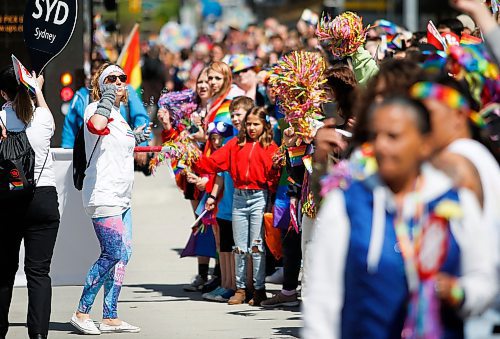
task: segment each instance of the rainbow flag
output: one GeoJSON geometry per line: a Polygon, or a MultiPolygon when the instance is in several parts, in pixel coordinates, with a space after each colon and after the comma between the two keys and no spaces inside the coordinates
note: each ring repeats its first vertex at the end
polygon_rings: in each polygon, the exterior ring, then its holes
{"type": "Polygon", "coordinates": [[[302,157],[306,155],[307,148],[307,144],[301,144],[303,145],[288,148],[288,153],[291,166],[294,167],[302,165],[303,163],[302,157]]]}
{"type": "Polygon", "coordinates": [[[140,47],[139,24],[135,24],[127,39],[125,44],[117,61],[118,65],[123,68],[128,77],[127,83],[131,85],[141,98],[141,91],[142,77],[140,63],[140,47]]]}
{"type": "Polygon", "coordinates": [[[16,57],[12,54],[11,57],[15,73],[15,74],[18,84],[23,84],[28,90],[34,94],[35,94],[38,87],[36,80],[32,75],[16,57]]]}
{"type": "Polygon", "coordinates": [[[230,112],[229,107],[232,100],[225,99],[219,107],[216,112],[212,121],[223,122],[228,123],[226,124],[232,125],[230,112]]]}
{"type": "Polygon", "coordinates": [[[9,183],[9,188],[11,191],[18,190],[22,190],[24,187],[23,183],[20,181],[14,181],[9,183]]]}
{"type": "Polygon", "coordinates": [[[393,36],[391,35],[387,35],[387,43],[389,48],[394,49],[402,49],[403,45],[403,35],[399,33],[393,36]]]}
{"type": "Polygon", "coordinates": [[[178,175],[179,174],[184,170],[186,169],[186,165],[180,161],[178,160],[172,160],[171,163],[171,167],[174,174],[174,175],[178,175]]]}
{"type": "Polygon", "coordinates": [[[473,45],[480,44],[482,43],[482,39],[472,36],[468,34],[462,34],[460,41],[460,45],[473,45]]]}
{"type": "Polygon", "coordinates": [[[396,35],[397,31],[397,25],[390,21],[384,19],[380,19],[376,24],[375,27],[380,27],[385,31],[387,35],[391,35],[392,36],[396,35]]]}

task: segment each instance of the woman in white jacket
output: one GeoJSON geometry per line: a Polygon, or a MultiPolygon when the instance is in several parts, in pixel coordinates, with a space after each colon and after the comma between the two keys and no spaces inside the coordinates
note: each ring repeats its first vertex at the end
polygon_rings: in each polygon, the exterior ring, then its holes
{"type": "Polygon", "coordinates": [[[495,273],[494,246],[489,228],[480,226],[480,206],[471,191],[453,189],[451,180],[424,162],[431,153],[430,138],[430,114],[421,103],[405,98],[392,98],[385,101],[370,111],[371,140],[379,168],[377,174],[362,181],[353,181],[348,188],[331,192],[324,201],[318,219],[318,229],[311,262],[310,294],[304,304],[304,338],[415,338],[430,334],[437,338],[463,338],[463,322],[460,317],[480,312],[485,309],[495,296],[499,284],[495,273]]]}

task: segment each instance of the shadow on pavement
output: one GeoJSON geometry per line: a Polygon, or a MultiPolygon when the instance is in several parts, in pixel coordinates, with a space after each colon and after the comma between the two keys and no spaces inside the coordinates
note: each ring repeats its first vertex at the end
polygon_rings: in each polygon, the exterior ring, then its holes
{"type": "Polygon", "coordinates": [[[176,253],[180,256],[184,249],[185,248],[172,248],[171,250],[175,252],[178,252],[176,253]]]}
{"type": "MultiPolygon", "coordinates": [[[[55,331],[68,332],[71,334],[79,334],[79,332],[75,331],[75,328],[68,322],[50,322],[49,325],[49,331],[55,331]]],[[[26,323],[10,323],[9,327],[26,327],[26,323]]]]}
{"type": "MultiPolygon", "coordinates": [[[[266,312],[271,312],[276,310],[283,311],[296,312],[300,312],[300,307],[298,306],[296,307],[278,307],[270,309],[266,309],[261,307],[256,307],[249,310],[243,310],[233,311],[227,312],[227,314],[246,317],[255,316],[258,314],[260,316],[265,316],[266,312]]],[[[286,320],[301,320],[301,316],[289,318],[286,320]]],[[[267,319],[258,319],[261,320],[269,320],[267,319]]]]}
{"type": "Polygon", "coordinates": [[[247,310],[243,310],[231,311],[227,312],[227,314],[232,315],[247,317],[253,317],[257,315],[257,313],[261,312],[263,310],[255,308],[257,309],[247,310]]]}
{"type": "Polygon", "coordinates": [[[296,338],[300,338],[300,327],[279,327],[277,328],[273,328],[274,332],[273,337],[276,336],[284,336],[296,338]]]}
{"type": "MultiPolygon", "coordinates": [[[[171,285],[161,284],[136,284],[134,285],[126,285],[126,287],[133,288],[140,288],[145,289],[142,291],[140,290],[132,292],[135,294],[145,294],[153,292],[161,293],[162,296],[167,297],[171,297],[176,298],[180,300],[184,300],[188,299],[197,301],[201,301],[203,300],[200,292],[187,292],[182,289],[188,284],[175,284],[171,285]]],[[[142,302],[139,300],[129,301],[132,302],[142,302]]],[[[171,301],[177,301],[175,300],[168,300],[171,301]]]]}

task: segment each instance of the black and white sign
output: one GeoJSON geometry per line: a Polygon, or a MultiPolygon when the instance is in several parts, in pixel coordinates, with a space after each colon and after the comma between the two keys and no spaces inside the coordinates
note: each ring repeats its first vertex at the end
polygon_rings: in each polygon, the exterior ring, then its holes
{"type": "Polygon", "coordinates": [[[23,22],[24,28],[24,37],[25,43],[31,57],[32,65],[34,71],[39,74],[47,64],[65,48],[73,33],[77,18],[77,0],[29,0],[26,5],[23,22]]]}

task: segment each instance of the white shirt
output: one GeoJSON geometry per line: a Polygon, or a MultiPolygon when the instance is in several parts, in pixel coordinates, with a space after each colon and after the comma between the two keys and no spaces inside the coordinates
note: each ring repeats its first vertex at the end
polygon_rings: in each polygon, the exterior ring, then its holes
{"type": "MultiPolygon", "coordinates": [[[[35,163],[34,180],[38,180],[36,185],[37,187],[46,186],[56,186],[55,180],[55,176],[53,168],[53,160],[49,153],[50,151],[50,142],[55,130],[55,126],[53,117],[49,109],[41,107],[36,107],[32,119],[26,128],[26,132],[29,142],[35,153],[35,163]],[[43,165],[46,159],[45,166],[43,165]]],[[[17,116],[9,102],[2,107],[4,111],[0,111],[0,116],[2,120],[6,125],[7,130],[14,132],[22,131],[26,126],[17,116]]]]}
{"type": "Polygon", "coordinates": [[[457,139],[448,146],[447,150],[453,153],[458,154],[466,158],[475,166],[480,178],[483,194],[482,224],[490,228],[492,234],[498,234],[494,239],[497,243],[496,259],[500,272],[500,251],[498,250],[500,242],[500,167],[493,156],[484,145],[473,139],[457,139]]]}
{"type": "MultiPolygon", "coordinates": [[[[113,107],[107,127],[110,131],[110,134],[101,136],[85,174],[82,192],[84,206],[89,214],[93,215],[94,207],[107,206],[115,206],[120,207],[124,210],[130,207],[134,176],[134,166],[133,153],[135,145],[135,140],[133,132],[116,107],[113,107]]],[[[89,132],[88,128],[84,128],[85,148],[88,163],[99,136],[89,132]]],[[[94,102],[87,107],[84,114],[84,120],[85,126],[96,110],[98,102],[94,102]]]]}

